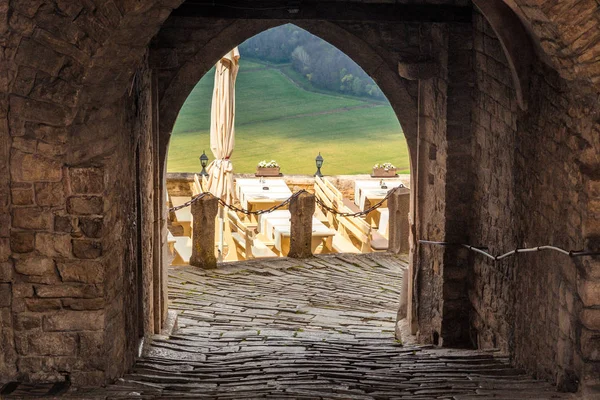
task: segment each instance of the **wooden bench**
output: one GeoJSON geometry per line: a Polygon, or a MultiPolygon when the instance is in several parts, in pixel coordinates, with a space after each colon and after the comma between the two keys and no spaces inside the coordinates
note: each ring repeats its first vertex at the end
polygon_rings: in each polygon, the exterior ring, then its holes
{"type": "Polygon", "coordinates": [[[277,257],[277,255],[265,244],[256,238],[256,223],[244,223],[239,217],[236,212],[229,210],[227,214],[229,222],[228,227],[233,246],[236,250],[237,259],[239,260],[270,257],[277,257]]]}
{"type": "MultiPolygon", "coordinates": [[[[332,250],[336,252],[355,253],[367,253],[375,251],[383,251],[387,250],[388,244],[387,239],[374,230],[364,219],[356,217],[347,217],[338,215],[325,209],[323,211],[330,222],[330,227],[337,229],[338,233],[333,239],[332,244],[332,250]]],[[[351,200],[344,198],[342,193],[330,182],[326,179],[315,177],[315,194],[320,201],[329,207],[341,213],[355,213],[361,211],[351,200]]]]}

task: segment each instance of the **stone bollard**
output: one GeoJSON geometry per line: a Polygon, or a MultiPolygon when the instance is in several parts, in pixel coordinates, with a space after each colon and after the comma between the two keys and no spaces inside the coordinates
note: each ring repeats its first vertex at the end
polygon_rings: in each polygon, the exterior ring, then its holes
{"type": "Polygon", "coordinates": [[[191,205],[191,211],[193,220],[192,233],[192,254],[190,258],[189,264],[193,266],[205,268],[216,268],[217,262],[215,255],[215,222],[218,210],[218,199],[210,194],[205,194],[202,198],[191,205]]]}
{"type": "MultiPolygon", "coordinates": [[[[393,188],[388,199],[389,221],[389,242],[388,251],[396,254],[409,252],[409,228],[410,194],[410,190],[406,188],[393,188]]],[[[397,317],[398,321],[406,317],[407,312],[408,290],[409,281],[408,272],[404,272],[401,289],[400,302],[397,317]]],[[[396,335],[400,334],[397,328],[396,335]]]]}
{"type": "Polygon", "coordinates": [[[409,249],[409,230],[408,217],[410,209],[410,192],[409,188],[399,187],[391,190],[391,193],[387,203],[389,212],[389,240],[388,251],[395,254],[408,253],[409,249]]]}
{"type": "Polygon", "coordinates": [[[306,258],[312,256],[311,244],[312,240],[312,220],[315,210],[315,195],[307,193],[302,193],[290,203],[291,222],[290,243],[290,250],[287,257],[298,258],[306,258]]]}

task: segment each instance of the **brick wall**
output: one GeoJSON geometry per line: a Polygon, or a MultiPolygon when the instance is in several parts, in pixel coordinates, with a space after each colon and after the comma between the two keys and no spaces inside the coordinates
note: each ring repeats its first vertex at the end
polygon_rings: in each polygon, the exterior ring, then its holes
{"type": "MultiPolygon", "coordinates": [[[[566,82],[552,69],[538,62],[532,72],[528,112],[518,111],[507,62],[494,33],[481,16],[476,15],[474,24],[476,85],[473,115],[473,151],[475,171],[475,191],[471,237],[475,245],[487,245],[493,254],[517,248],[551,244],[569,249],[592,248],[595,242],[586,239],[582,223],[588,214],[589,194],[585,184],[590,180],[581,157],[586,152],[597,152],[598,106],[591,91],[576,82],[566,82]]],[[[473,305],[472,317],[473,339],[479,347],[498,348],[510,353],[516,365],[525,367],[539,377],[556,381],[561,389],[570,390],[576,387],[575,381],[597,367],[599,341],[597,334],[579,321],[582,306],[581,283],[589,278],[590,273],[582,273],[580,265],[591,261],[575,260],[557,253],[530,253],[494,262],[473,254],[469,296],[473,305]]],[[[590,320],[587,325],[598,329],[590,320]]]]}

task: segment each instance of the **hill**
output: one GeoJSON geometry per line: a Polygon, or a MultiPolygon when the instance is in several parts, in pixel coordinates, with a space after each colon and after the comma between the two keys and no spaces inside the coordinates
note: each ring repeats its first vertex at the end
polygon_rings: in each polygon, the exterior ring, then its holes
{"type": "MultiPolygon", "coordinates": [[[[277,159],[284,174],[312,174],[315,170],[314,158],[320,150],[325,160],[323,171],[326,175],[368,173],[374,163],[390,161],[406,172],[409,166],[407,146],[397,119],[389,104],[378,101],[316,92],[305,90],[306,82],[294,82],[298,77],[284,74],[285,66],[271,66],[242,59],[236,86],[236,146],[232,158],[236,172],[253,172],[261,159],[277,159]]],[[[199,83],[189,96],[178,117],[171,140],[167,167],[169,172],[197,172],[200,168],[198,158],[204,149],[212,160],[209,141],[210,109],[214,79],[213,69],[199,83]]]]}

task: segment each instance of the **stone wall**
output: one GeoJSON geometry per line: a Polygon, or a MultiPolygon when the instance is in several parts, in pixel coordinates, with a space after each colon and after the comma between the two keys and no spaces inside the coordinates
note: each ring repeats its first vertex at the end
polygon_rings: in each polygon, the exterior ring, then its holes
{"type": "MultiPolygon", "coordinates": [[[[158,327],[156,288],[158,274],[148,264],[158,265],[159,241],[156,234],[163,206],[159,190],[162,165],[174,116],[192,87],[221,54],[252,34],[286,21],[262,20],[212,21],[201,18],[180,30],[167,23],[155,43],[160,55],[147,65],[148,44],[181,0],[91,1],[10,0],[0,4],[0,379],[49,381],[70,378],[76,385],[97,384],[120,375],[132,362],[140,335],[158,327]],[[162,142],[157,147],[157,124],[164,121],[162,142]],[[157,109],[170,111],[170,117],[156,121],[157,109]]],[[[418,237],[436,240],[463,240],[498,251],[550,243],[569,248],[600,249],[600,133],[597,94],[599,89],[597,7],[595,1],[507,0],[521,13],[538,46],[540,60],[553,62],[552,68],[538,62],[532,70],[527,111],[518,110],[506,59],[494,33],[478,14],[474,16],[472,61],[474,74],[468,75],[468,36],[462,27],[437,24],[306,21],[300,25],[324,37],[359,61],[388,94],[410,141],[411,159],[416,160],[417,126],[420,131],[418,237]],[[438,59],[441,74],[420,84],[399,79],[396,64],[407,57],[438,59]],[[472,94],[472,112],[466,112],[467,92],[472,94]],[[417,94],[428,101],[418,105],[421,113],[417,124],[417,94]]],[[[471,341],[481,347],[497,347],[510,353],[515,363],[559,383],[562,389],[574,389],[577,380],[600,385],[600,262],[595,258],[571,259],[557,253],[533,253],[494,263],[475,254],[421,247],[415,264],[416,306],[422,341],[451,344],[463,341],[467,319],[471,341]],[[468,301],[465,305],[464,268],[468,266],[468,301]]]]}
{"type": "MultiPolygon", "coordinates": [[[[585,154],[599,153],[597,134],[599,109],[593,93],[576,82],[566,82],[552,69],[538,62],[532,72],[528,112],[518,111],[509,69],[501,47],[490,27],[481,16],[476,15],[474,23],[476,84],[473,115],[473,152],[475,171],[475,191],[471,237],[475,245],[487,245],[492,253],[496,254],[517,248],[551,244],[568,249],[595,248],[596,240],[592,231],[588,234],[581,228],[588,212],[590,196],[598,196],[588,189],[590,177],[585,167],[590,161],[582,159],[585,154]]],[[[597,267],[590,260],[574,259],[555,253],[529,253],[494,262],[473,254],[469,296],[473,305],[472,322],[473,340],[479,347],[497,348],[509,352],[517,365],[525,367],[539,377],[556,381],[561,389],[572,390],[577,387],[576,380],[588,380],[598,368],[598,349],[600,344],[595,307],[598,299],[589,295],[593,284],[586,283],[590,278],[597,279],[597,267]]]]}

